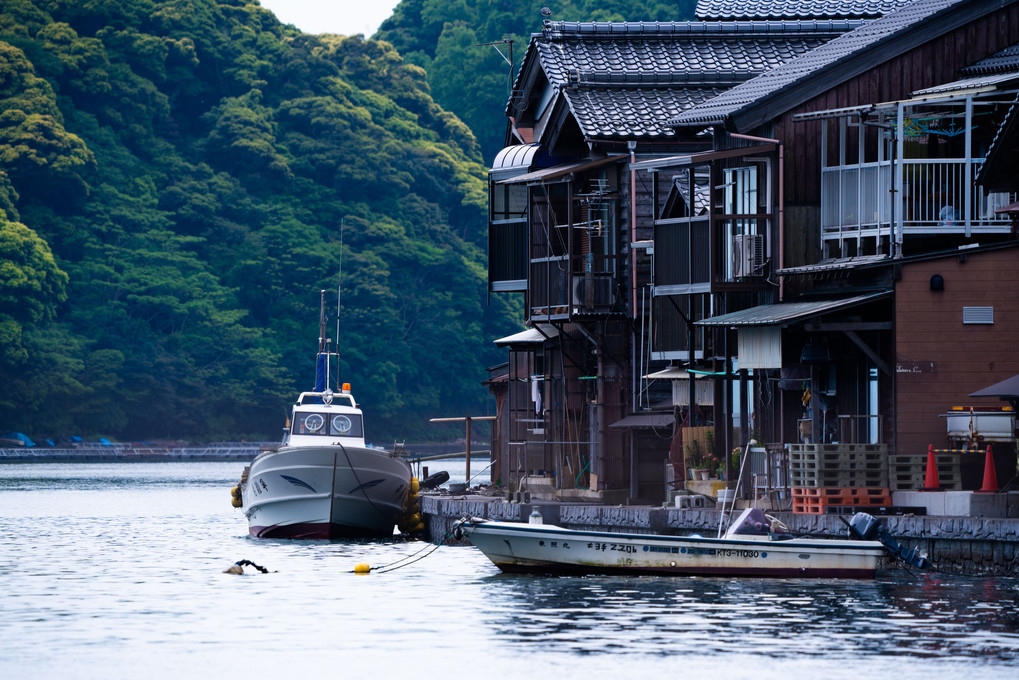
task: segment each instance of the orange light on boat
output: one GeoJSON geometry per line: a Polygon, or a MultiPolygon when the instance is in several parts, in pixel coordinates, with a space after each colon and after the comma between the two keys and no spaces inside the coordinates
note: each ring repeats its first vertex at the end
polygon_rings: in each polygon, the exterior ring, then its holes
{"type": "Polygon", "coordinates": [[[342,386],[342,391],[346,393],[350,393],[351,387],[350,383],[343,383],[342,386]]]}

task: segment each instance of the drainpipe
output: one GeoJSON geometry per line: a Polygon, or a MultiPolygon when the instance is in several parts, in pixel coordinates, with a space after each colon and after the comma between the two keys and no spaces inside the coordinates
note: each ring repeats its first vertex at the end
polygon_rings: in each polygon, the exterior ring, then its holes
{"type": "Polygon", "coordinates": [[[636,262],[636,250],[634,246],[637,240],[636,227],[636,184],[635,157],[636,141],[627,141],[627,147],[630,153],[630,215],[631,231],[630,247],[631,291],[631,302],[632,318],[637,319],[636,293],[637,289],[636,262]]]}
{"type": "MultiPolygon", "coordinates": [[[[772,143],[778,145],[778,270],[784,269],[784,145],[780,140],[735,133],[729,133],[729,137],[763,143],[772,143]]],[[[783,300],[783,279],[779,277],[779,300],[783,300]]]]}

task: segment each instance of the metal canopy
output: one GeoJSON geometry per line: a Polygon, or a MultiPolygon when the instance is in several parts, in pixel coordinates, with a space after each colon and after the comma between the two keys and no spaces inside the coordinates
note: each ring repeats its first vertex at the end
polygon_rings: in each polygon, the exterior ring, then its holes
{"type": "Polygon", "coordinates": [[[717,327],[764,326],[780,325],[862,304],[891,296],[892,290],[888,289],[845,298],[802,301],[763,305],[694,322],[694,325],[717,327]]]}
{"type": "Polygon", "coordinates": [[[628,416],[611,424],[609,427],[619,429],[657,428],[670,427],[674,424],[674,415],[670,413],[655,413],[653,414],[637,414],[628,416]]]}
{"type": "Polygon", "coordinates": [[[556,337],[559,331],[553,326],[541,324],[540,328],[530,328],[521,332],[495,340],[493,343],[500,347],[512,345],[533,344],[541,344],[548,338],[556,337]]]}
{"type": "MultiPolygon", "coordinates": [[[[685,368],[671,367],[641,376],[645,379],[658,379],[681,380],[686,380],[692,376],[685,368]]],[[[700,374],[693,374],[693,379],[699,379],[705,377],[700,374]]]]}
{"type": "Polygon", "coordinates": [[[497,154],[489,171],[493,175],[527,172],[540,150],[540,144],[533,143],[506,147],[497,154]]]}
{"type": "Polygon", "coordinates": [[[606,164],[628,158],[625,153],[596,159],[583,161],[560,165],[531,172],[500,181],[499,184],[513,184],[539,182],[550,182],[558,180],[578,172],[596,168],[606,164]]]}
{"type": "Polygon", "coordinates": [[[1002,399],[1019,399],[1019,375],[1016,375],[972,393],[968,396],[973,397],[998,397],[1002,399]]]}

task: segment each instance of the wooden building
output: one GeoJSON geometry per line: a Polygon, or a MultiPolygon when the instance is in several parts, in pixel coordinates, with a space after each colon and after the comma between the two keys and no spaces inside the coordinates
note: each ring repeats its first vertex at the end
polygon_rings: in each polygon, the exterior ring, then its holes
{"type": "Polygon", "coordinates": [[[513,490],[534,477],[565,495],[634,502],[662,500],[666,460],[683,466],[683,425],[713,424],[718,453],[745,444],[753,436],[766,442],[876,441],[913,447],[922,435],[907,419],[901,396],[897,329],[904,276],[932,253],[971,246],[995,248],[1013,239],[1010,220],[998,209],[1014,201],[1007,161],[992,182],[980,172],[1016,92],[1012,69],[986,60],[1019,41],[1019,3],[997,0],[878,0],[831,3],[841,14],[809,16],[824,4],[793,0],[773,3],[701,3],[701,23],[546,23],[532,38],[507,109],[507,144],[490,169],[489,292],[524,296],[525,326],[496,341],[508,351],[500,464],[503,484],[513,490]]]}
{"type": "Polygon", "coordinates": [[[659,194],[636,176],[635,162],[710,149],[709,136],[679,133],[667,122],[689,108],[840,36],[901,2],[861,2],[852,16],[791,14],[739,16],[739,21],[727,20],[716,8],[710,22],[602,23],[544,22],[543,31],[532,38],[508,105],[507,147],[497,156],[490,172],[489,281],[492,294],[520,294],[525,299],[526,329],[497,341],[508,350],[507,418],[502,430],[505,441],[504,482],[512,489],[526,477],[550,480],[557,490],[615,500],[660,500],[664,494],[664,463],[674,445],[676,410],[669,381],[643,377],[666,365],[664,352],[684,352],[683,347],[652,348],[654,328],[676,327],[676,313],[667,299],[652,300],[655,227],[648,201],[671,202],[674,215],[683,212],[682,189],[659,194]]]}
{"type": "Polygon", "coordinates": [[[1019,63],[1014,54],[1019,35],[1019,4],[1014,2],[918,0],[686,112],[671,121],[682,130],[712,129],[718,150],[741,134],[771,138],[781,144],[784,168],[777,275],[780,303],[735,310],[698,322],[703,327],[738,336],[737,363],[744,349],[754,358],[770,350],[774,361],[754,372],[756,393],[775,404],[760,413],[783,442],[857,442],[886,444],[890,453],[917,453],[946,444],[944,412],[948,405],[966,404],[968,393],[1016,372],[1019,355],[1010,321],[1012,271],[1019,263],[1012,225],[1004,208],[1014,203],[1019,185],[1012,162],[983,170],[987,155],[1010,141],[1010,110],[1019,89],[1019,63]],[[930,269],[954,262],[970,263],[952,271],[953,295],[929,287],[930,269]],[[989,308],[996,299],[999,322],[979,325],[963,319],[964,309],[989,308]],[[977,338],[984,362],[961,354],[977,338]],[[774,395],[765,384],[790,386],[774,395]]]}

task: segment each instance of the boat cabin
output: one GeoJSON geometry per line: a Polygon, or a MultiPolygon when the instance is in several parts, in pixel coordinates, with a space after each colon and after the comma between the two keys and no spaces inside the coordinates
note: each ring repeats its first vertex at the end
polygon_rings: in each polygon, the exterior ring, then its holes
{"type": "Polygon", "coordinates": [[[294,406],[290,425],[286,432],[285,445],[294,446],[326,445],[336,443],[364,447],[363,415],[349,391],[349,384],[345,384],[339,393],[328,389],[322,392],[302,392],[294,406]]]}

